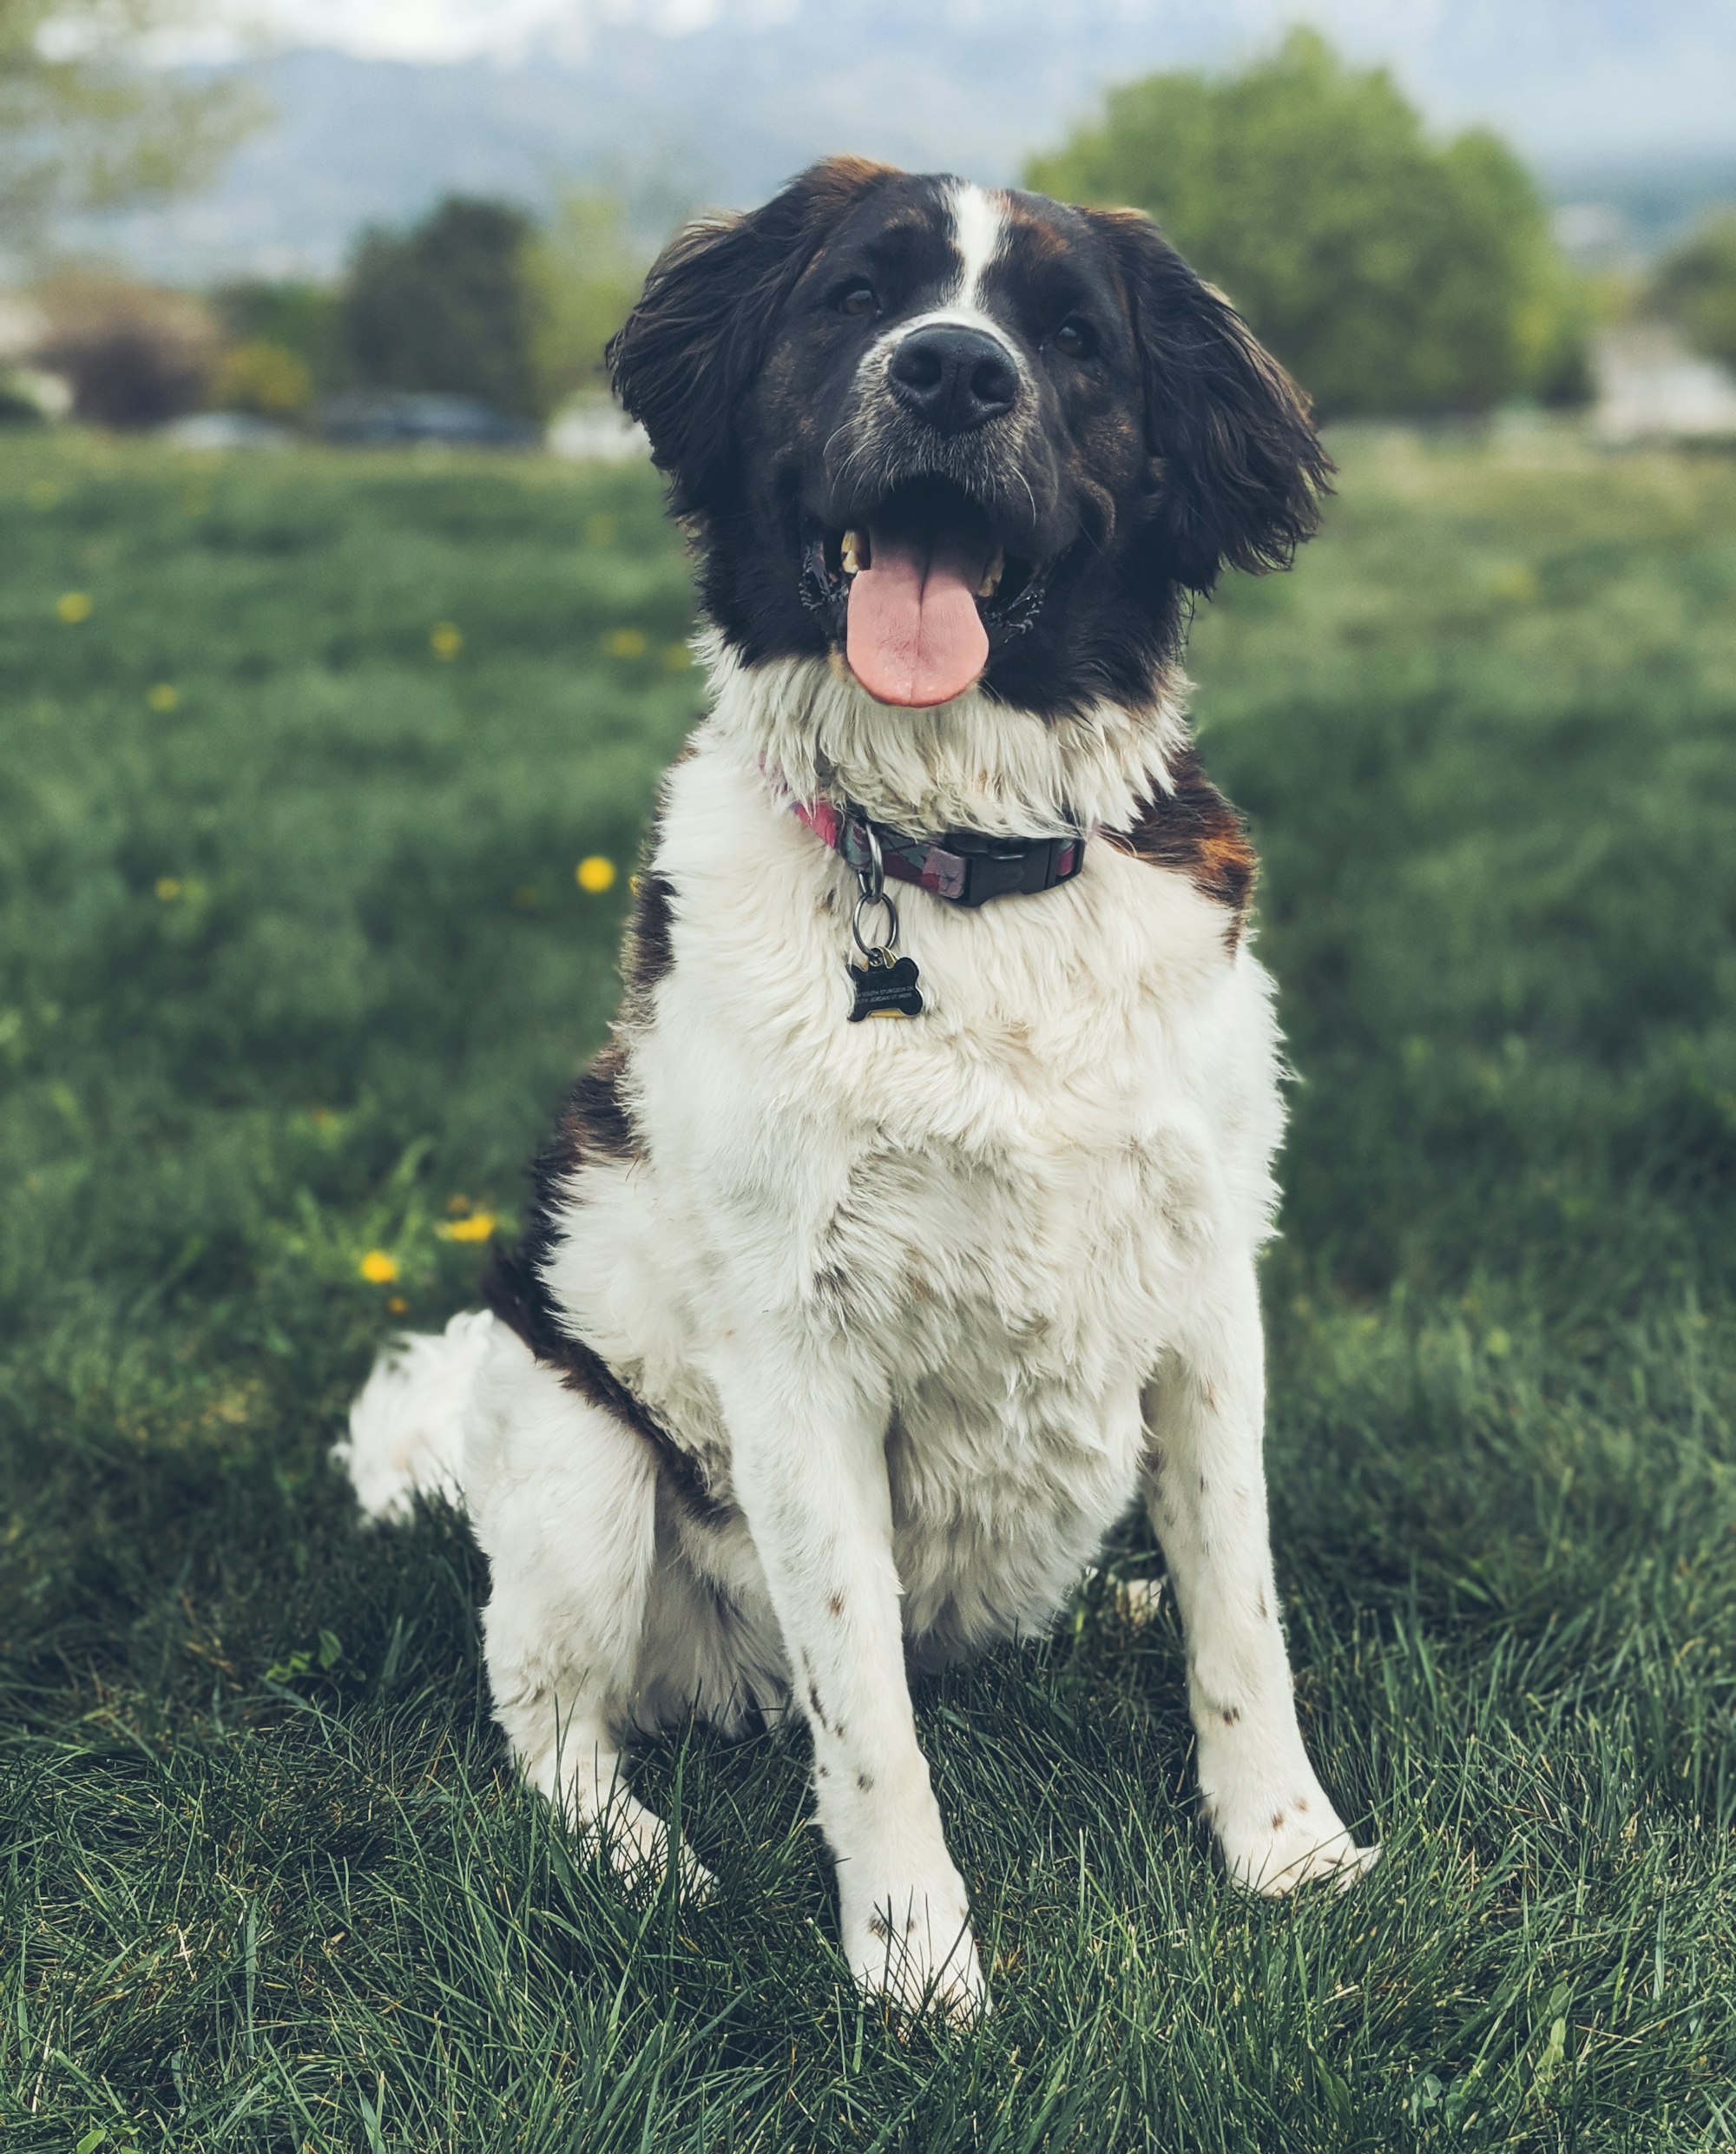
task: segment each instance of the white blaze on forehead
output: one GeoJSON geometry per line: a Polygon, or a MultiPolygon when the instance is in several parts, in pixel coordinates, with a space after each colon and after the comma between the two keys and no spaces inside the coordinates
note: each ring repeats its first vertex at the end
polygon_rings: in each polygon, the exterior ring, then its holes
{"type": "Polygon", "coordinates": [[[1004,250],[1008,235],[1004,196],[962,181],[947,188],[946,206],[952,242],[959,256],[959,272],[932,309],[898,323],[875,340],[863,363],[864,370],[884,362],[890,352],[913,333],[939,324],[960,324],[981,329],[996,339],[1023,379],[1028,373],[1024,359],[985,304],[983,285],[987,271],[1004,250]]]}
{"type": "Polygon", "coordinates": [[[961,182],[949,191],[953,240],[962,260],[958,282],[948,302],[979,313],[986,313],[983,293],[984,274],[1003,248],[1007,234],[1003,199],[972,183],[961,182]]]}

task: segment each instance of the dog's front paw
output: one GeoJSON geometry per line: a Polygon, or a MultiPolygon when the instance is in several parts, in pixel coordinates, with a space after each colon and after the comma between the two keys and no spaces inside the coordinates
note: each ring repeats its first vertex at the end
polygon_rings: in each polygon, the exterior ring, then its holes
{"type": "Polygon", "coordinates": [[[955,1872],[945,1877],[845,1894],[841,1907],[843,1943],[852,1973],[868,1996],[884,1999],[911,2014],[930,2013],[961,2027],[975,2021],[988,2009],[987,1992],[973,1935],[963,1882],[955,1872]]]}
{"type": "Polygon", "coordinates": [[[1219,1792],[1207,1799],[1207,1813],[1231,1879],[1245,1889],[1266,1896],[1283,1895],[1312,1881],[1327,1880],[1338,1890],[1347,1889],[1378,1860],[1379,1847],[1358,1848],[1318,1784],[1312,1782],[1286,1797],[1219,1792]]]}

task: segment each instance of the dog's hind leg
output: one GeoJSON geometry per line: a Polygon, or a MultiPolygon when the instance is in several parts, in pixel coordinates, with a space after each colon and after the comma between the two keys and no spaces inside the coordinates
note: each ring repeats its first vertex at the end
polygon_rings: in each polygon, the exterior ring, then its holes
{"type": "MultiPolygon", "coordinates": [[[[501,1326],[474,1392],[465,1450],[465,1488],[478,1539],[491,1564],[492,1597],[484,1615],[485,1655],[496,1716],[523,1775],[578,1832],[596,1837],[622,1874],[659,1874],[667,1861],[667,1828],[628,1791],[619,1744],[632,1713],[652,1595],[657,1591],[656,1463],[638,1434],[604,1407],[575,1392],[501,1326]]],[[[707,1881],[700,1867],[684,1856],[683,1874],[691,1889],[707,1881]]]]}
{"type": "Polygon", "coordinates": [[[1281,1894],[1308,1880],[1326,1876],[1345,1886],[1375,1861],[1378,1849],[1358,1848],[1315,1775],[1299,1730],[1273,1575],[1262,1461],[1264,1388],[1258,1292],[1251,1261],[1202,1298],[1193,1336],[1167,1357],[1144,1396],[1148,1444],[1144,1492],[1184,1624],[1202,1803],[1233,1879],[1259,1894],[1281,1894]]]}

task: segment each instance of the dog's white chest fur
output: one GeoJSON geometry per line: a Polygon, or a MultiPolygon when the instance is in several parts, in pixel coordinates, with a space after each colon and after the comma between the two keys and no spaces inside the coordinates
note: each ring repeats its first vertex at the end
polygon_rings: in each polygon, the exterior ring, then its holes
{"type": "Polygon", "coordinates": [[[1224,913],[1176,875],[1095,844],[1073,884],[967,912],[902,889],[903,949],[917,959],[928,1008],[920,1018],[848,1022],[852,875],[784,807],[737,741],[708,733],[672,776],[655,868],[679,890],[671,964],[633,1055],[641,1157],[581,1169],[550,1283],[568,1319],[727,1491],[731,1467],[711,1378],[711,1352],[746,1312],[792,1347],[819,1342],[886,1406],[894,1539],[908,1634],[942,1652],[1048,1622],[1134,1490],[1141,1449],[1141,1391],[1179,1328],[1198,1329],[1219,1254],[1246,1251],[1266,1231],[1279,1117],[1267,981],[1247,952],[1230,952],[1224,913]]]}

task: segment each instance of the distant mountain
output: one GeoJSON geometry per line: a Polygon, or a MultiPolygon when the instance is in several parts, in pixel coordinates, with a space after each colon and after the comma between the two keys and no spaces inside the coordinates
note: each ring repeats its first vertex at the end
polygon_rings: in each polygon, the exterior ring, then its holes
{"type": "MultiPolygon", "coordinates": [[[[448,64],[362,57],[329,49],[294,51],[237,67],[273,115],[201,201],[87,225],[77,237],[157,275],[193,282],[237,272],[330,274],[364,225],[412,218],[450,188],[510,197],[539,207],[571,182],[603,180],[626,192],[648,238],[692,202],[754,201],[816,155],[840,148],[1000,181],[1096,105],[1105,85],[1165,67],[1219,63],[1256,49],[1271,35],[1274,0],[1219,0],[1212,9],[1117,0],[882,0],[868,10],[807,0],[779,10],[757,0],[681,36],[636,22],[597,22],[498,56],[448,64]]],[[[1718,0],[1456,0],[1455,5],[1372,9],[1363,0],[1298,4],[1359,60],[1385,59],[1437,122],[1495,124],[1542,165],[1565,200],[1605,200],[1601,174],[1625,174],[1627,217],[1644,238],[1680,221],[1683,205],[1736,185],[1736,10],[1718,0]]]]}

